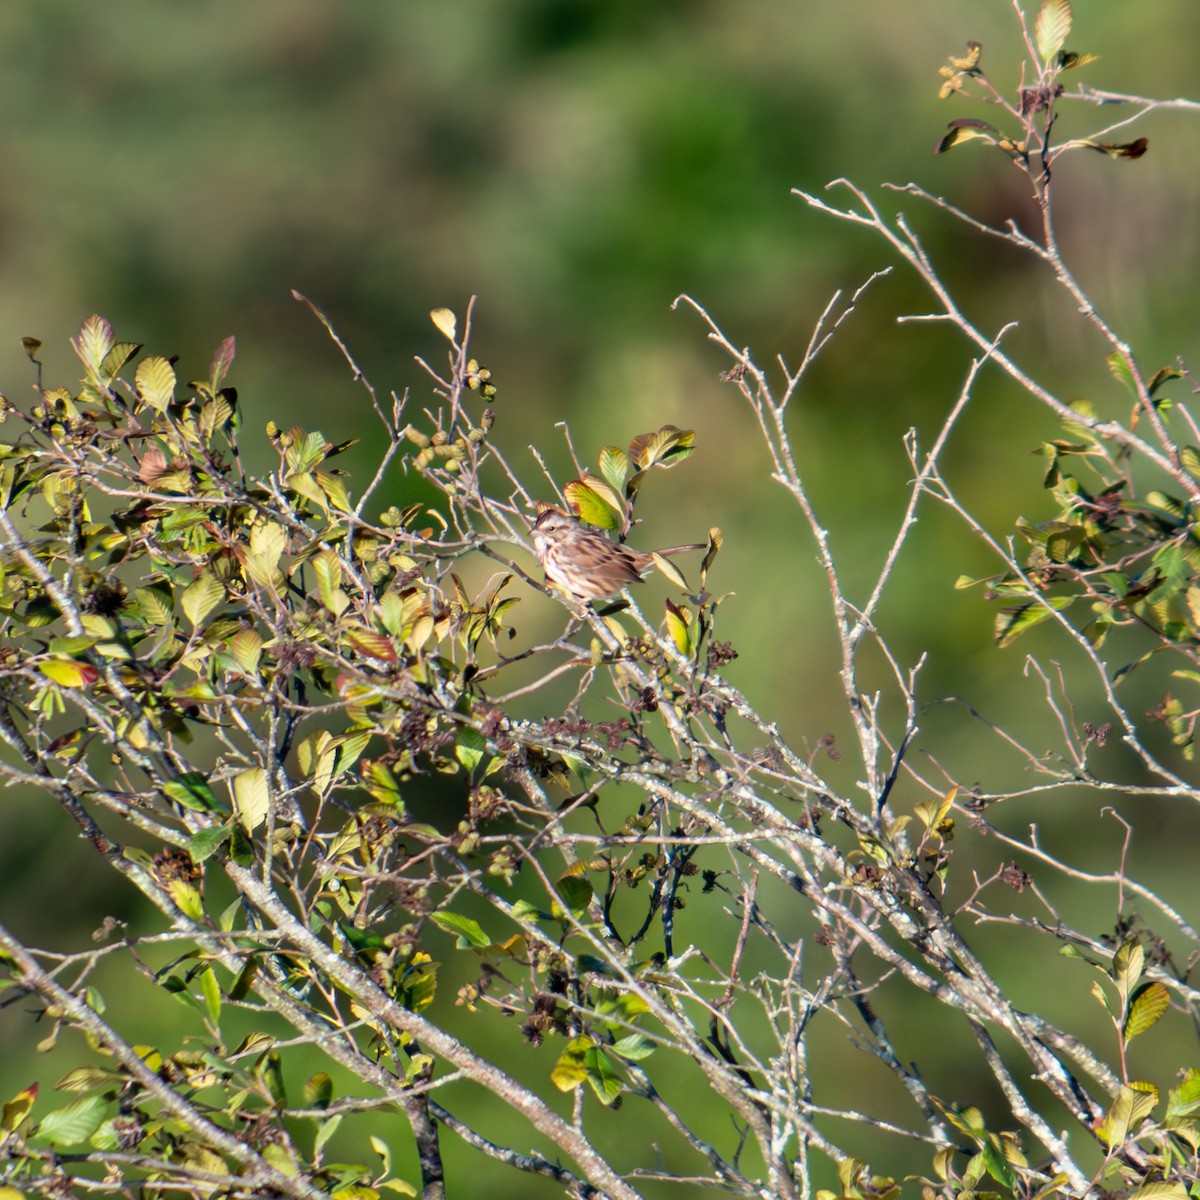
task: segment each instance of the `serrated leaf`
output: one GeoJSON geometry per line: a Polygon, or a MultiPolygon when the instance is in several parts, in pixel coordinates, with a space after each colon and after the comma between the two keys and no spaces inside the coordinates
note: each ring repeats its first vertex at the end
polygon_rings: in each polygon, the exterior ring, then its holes
{"type": "Polygon", "coordinates": [[[243,828],[248,834],[254,831],[266,818],[269,808],[269,792],[265,770],[259,767],[254,767],[241,772],[232,779],[232,786],[235,811],[243,828]]]}
{"type": "Polygon", "coordinates": [[[1131,1002],[1123,1033],[1127,1042],[1151,1028],[1165,1013],[1169,1007],[1169,992],[1165,985],[1158,981],[1153,981],[1138,989],[1131,1002]]]}
{"type": "Polygon", "coordinates": [[[185,589],[180,599],[182,611],[194,628],[199,628],[207,618],[225,600],[225,589],[212,573],[206,570],[185,589]]]}
{"type": "Polygon", "coordinates": [[[240,556],[245,571],[252,581],[264,586],[273,587],[278,573],[278,564],[287,543],[287,533],[281,526],[271,522],[265,522],[253,527],[250,534],[248,551],[240,556]]]}
{"type": "Polygon", "coordinates": [[[629,473],[629,460],[625,451],[615,446],[607,446],[601,452],[599,458],[599,465],[601,473],[610,486],[620,495],[624,495],[625,488],[629,473]]]}
{"type": "Polygon", "coordinates": [[[1167,1121],[1179,1120],[1200,1112],[1200,1069],[1194,1068],[1188,1069],[1181,1083],[1168,1091],[1168,1106],[1166,1116],[1167,1121]]]}
{"type": "Polygon", "coordinates": [[[113,329],[110,323],[97,313],[87,318],[76,337],[70,339],[70,344],[90,375],[98,377],[102,374],[102,364],[105,357],[113,347],[115,340],[113,329]]]}
{"type": "Polygon", "coordinates": [[[960,788],[956,786],[943,796],[918,803],[914,808],[914,813],[923,823],[927,832],[935,830],[947,816],[953,805],[960,788]]]}
{"type": "Polygon", "coordinates": [[[1128,1200],[1190,1200],[1191,1194],[1182,1182],[1170,1182],[1162,1180],[1154,1180],[1143,1184],[1130,1194],[1128,1200]]]}
{"type": "Polygon", "coordinates": [[[1103,1122],[1096,1131],[1101,1141],[1112,1149],[1124,1143],[1156,1105],[1158,1098],[1157,1090],[1147,1083],[1122,1086],[1103,1122]]]}
{"type": "Polygon", "coordinates": [[[455,314],[448,308],[441,307],[431,310],[429,316],[434,325],[451,343],[455,343],[457,322],[455,314]]]}
{"type": "Polygon", "coordinates": [[[148,627],[155,628],[173,624],[174,618],[172,598],[169,592],[159,587],[144,587],[136,589],[134,595],[140,615],[148,627]]]}
{"type": "Polygon", "coordinates": [[[1100,56],[1085,52],[1064,52],[1059,53],[1058,62],[1061,69],[1067,70],[1080,68],[1098,60],[1100,56]]]}
{"type": "Polygon", "coordinates": [[[338,555],[328,548],[313,557],[312,564],[317,581],[318,594],[323,605],[337,617],[351,604],[349,598],[340,588],[343,576],[343,565],[338,555]]]}
{"type": "Polygon", "coordinates": [[[393,663],[399,661],[399,656],[390,636],[375,630],[352,626],[344,631],[344,640],[359,654],[382,662],[393,663]]]}
{"type": "Polygon", "coordinates": [[[345,513],[353,512],[353,506],[347,486],[339,476],[317,469],[314,473],[315,481],[328,500],[329,504],[334,510],[345,513]]]}
{"type": "Polygon", "coordinates": [[[471,918],[455,913],[442,911],[431,913],[429,920],[445,932],[457,934],[456,949],[487,949],[491,944],[491,940],[484,932],[479,924],[471,918]]]}
{"type": "Polygon", "coordinates": [[[671,425],[665,425],[656,431],[639,435],[630,441],[628,451],[629,460],[640,473],[656,466],[670,466],[684,460],[695,451],[695,430],[683,430],[671,425]]]}
{"type": "Polygon", "coordinates": [[[210,439],[214,432],[225,427],[233,415],[233,409],[223,394],[219,396],[207,398],[201,407],[198,422],[198,427],[205,440],[210,439]]]}
{"type": "Polygon", "coordinates": [[[86,1096],[48,1114],[40,1120],[32,1140],[60,1147],[76,1146],[86,1142],[102,1121],[109,1108],[109,1102],[102,1095],[86,1096]]]}
{"type": "Polygon", "coordinates": [[[621,1038],[612,1045],[611,1050],[623,1058],[633,1061],[641,1061],[653,1053],[656,1048],[655,1044],[648,1038],[643,1035],[634,1033],[621,1038]]]}
{"type": "Polygon", "coordinates": [[[110,380],[142,349],[142,344],[130,342],[116,342],[104,357],[101,363],[101,377],[110,380]]]}
{"type": "Polygon", "coordinates": [[[1144,969],[1144,950],[1139,942],[1134,939],[1130,939],[1122,944],[1114,954],[1112,976],[1123,1002],[1127,1002],[1141,977],[1144,969]]]}
{"type": "Polygon", "coordinates": [[[1124,355],[1119,352],[1113,352],[1106,357],[1106,363],[1113,378],[1124,385],[1132,397],[1137,398],[1137,388],[1129,364],[1124,355]]]}
{"type": "Polygon", "coordinates": [[[1071,8],[1068,0],[1044,0],[1035,18],[1034,31],[1038,51],[1043,63],[1048,64],[1058,55],[1070,33],[1072,18],[1071,8]]]}
{"type": "Polygon", "coordinates": [[[219,390],[233,363],[236,352],[236,339],[231,335],[223,340],[217,348],[210,365],[209,380],[209,386],[214,397],[219,390]]]}
{"type": "Polygon", "coordinates": [[[263,639],[253,627],[245,626],[231,638],[228,644],[230,654],[244,673],[251,675],[257,673],[261,657],[263,639]]]}
{"type": "Polygon", "coordinates": [[[160,356],[153,355],[146,358],[139,364],[135,373],[135,384],[138,392],[144,402],[152,408],[160,412],[164,411],[174,399],[174,392],[177,376],[168,360],[160,356]]]}

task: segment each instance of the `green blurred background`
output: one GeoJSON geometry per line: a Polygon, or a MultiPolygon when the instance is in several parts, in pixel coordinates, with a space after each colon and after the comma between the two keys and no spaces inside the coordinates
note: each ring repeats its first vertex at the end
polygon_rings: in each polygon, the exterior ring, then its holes
{"type": "MultiPolygon", "coordinates": [[[[799,513],[767,476],[767,456],[699,321],[669,304],[687,291],[763,363],[800,360],[814,321],[835,290],[851,291],[892,258],[869,234],[815,214],[788,192],[848,176],[894,210],[880,183],[913,180],[993,222],[1033,224],[1026,186],[1006,161],[975,144],[935,158],[945,121],[982,110],[936,99],[938,66],[970,38],[981,41],[990,78],[1010,91],[1018,79],[1020,39],[1008,0],[848,0],[834,5],[778,0],[480,0],[339,4],[300,0],[179,4],[123,0],[91,5],[40,0],[0,7],[0,389],[23,405],[34,377],[18,339],[39,336],[49,384],[77,378],[66,339],[93,310],[110,318],[120,337],[181,358],[184,377],[201,374],[217,341],[233,332],[246,442],[266,459],[264,423],[320,428],[330,439],[361,438],[348,466],[365,473],[383,449],[365,394],[292,288],[323,308],[377,388],[429,397],[415,353],[441,362],[443,344],[426,314],[477,295],[474,350],[500,385],[495,442],[519,465],[532,442],[569,478],[558,422],[568,420],[581,458],[666,422],[698,430],[698,454],[646,489],[642,544],[695,540],[713,523],[727,532],[714,588],[733,590],[720,631],[742,654],[730,674],[800,745],[849,731],[838,712],[827,594],[799,513]]],[[[796,448],[852,597],[864,599],[901,515],[909,471],[900,438],[913,425],[928,446],[965,376],[970,350],[945,327],[896,325],[897,316],[929,310],[920,286],[901,269],[877,285],[814,369],[791,414],[796,448]]],[[[1140,125],[1152,152],[1138,163],[1077,154],[1058,175],[1059,232],[1079,278],[1151,369],[1195,348],[1199,121],[1165,112],[1140,125]]],[[[1071,657],[1049,630],[1000,653],[990,643],[991,612],[978,591],[954,592],[954,578],[995,567],[949,513],[928,509],[890,591],[881,623],[903,662],[929,651],[922,698],[960,695],[1043,747],[1054,733],[1021,664],[1025,650],[1071,657]]],[[[907,198],[902,205],[969,311],[989,331],[1017,318],[1009,349],[1052,389],[1120,414],[1126,402],[1104,368],[1104,347],[1034,264],[907,198]]],[[[7,807],[0,863],[3,918],[24,933],[69,944],[117,903],[62,816],[29,796],[7,807]],[[76,886],[44,888],[68,872],[76,886]]],[[[951,444],[946,471],[967,502],[1002,536],[1018,516],[1048,516],[1033,448],[1056,428],[1033,402],[992,372],[951,444]]],[[[1099,87],[1162,97],[1195,94],[1200,9],[1190,0],[1145,5],[1079,0],[1070,48],[1102,56],[1080,78],[1099,87]]],[[[1022,778],[996,741],[944,706],[928,713],[929,748],[989,791],[1022,778]]],[[[1095,869],[1113,870],[1121,838],[1086,799],[1065,797],[1056,813],[1012,805],[1013,833],[1035,818],[1095,869]]],[[[1148,803],[1139,813],[1138,855],[1186,892],[1193,815],[1148,803]]],[[[1,1077],[15,1089],[36,1069],[11,1048],[29,1030],[6,1022],[1,1077]]],[[[1100,126],[1082,104],[1066,112],[1060,137],[1100,126]]],[[[1096,901],[1095,933],[1112,925],[1115,892],[1096,901]]],[[[1128,769],[1114,745],[1111,769],[1128,769]]]]}

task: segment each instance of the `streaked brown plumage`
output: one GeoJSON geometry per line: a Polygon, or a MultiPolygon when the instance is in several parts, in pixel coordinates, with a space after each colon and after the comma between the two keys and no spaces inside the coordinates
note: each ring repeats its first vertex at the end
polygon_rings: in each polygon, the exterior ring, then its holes
{"type": "MultiPolygon", "coordinates": [[[[581,602],[611,598],[627,585],[641,581],[653,565],[653,553],[637,551],[622,543],[615,542],[596,529],[557,508],[547,508],[540,513],[533,527],[532,536],[536,553],[548,580],[574,600],[581,602]]],[[[655,553],[666,556],[689,551],[706,549],[705,544],[689,544],[659,550],[655,553]]]]}

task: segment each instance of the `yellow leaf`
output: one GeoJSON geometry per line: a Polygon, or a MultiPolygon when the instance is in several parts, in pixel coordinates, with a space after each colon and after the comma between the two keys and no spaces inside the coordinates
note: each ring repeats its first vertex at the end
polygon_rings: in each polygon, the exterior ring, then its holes
{"type": "Polygon", "coordinates": [[[1148,984],[1136,993],[1130,1005],[1123,1032],[1126,1042],[1151,1028],[1165,1013],[1169,1006],[1169,992],[1165,985],[1157,980],[1148,984]]]}
{"type": "Polygon", "coordinates": [[[207,569],[182,593],[181,605],[185,615],[195,628],[199,627],[204,621],[225,599],[225,588],[207,569]]]}
{"type": "Polygon", "coordinates": [[[456,335],[456,315],[449,309],[444,307],[434,308],[430,313],[430,318],[435,326],[450,342],[454,343],[456,335]]]}
{"type": "Polygon", "coordinates": [[[251,768],[233,777],[232,784],[234,806],[240,822],[248,834],[265,821],[269,807],[269,794],[265,771],[261,768],[251,768]]]}
{"type": "Polygon", "coordinates": [[[135,375],[135,383],[139,394],[144,402],[152,408],[160,412],[164,411],[174,399],[174,390],[176,382],[176,374],[168,360],[160,356],[149,356],[138,365],[135,375]]]}
{"type": "Polygon", "coordinates": [[[586,1055],[592,1048],[594,1043],[590,1037],[581,1036],[572,1039],[563,1051],[551,1072],[551,1079],[558,1089],[565,1092],[574,1090],[586,1080],[586,1055]]]}

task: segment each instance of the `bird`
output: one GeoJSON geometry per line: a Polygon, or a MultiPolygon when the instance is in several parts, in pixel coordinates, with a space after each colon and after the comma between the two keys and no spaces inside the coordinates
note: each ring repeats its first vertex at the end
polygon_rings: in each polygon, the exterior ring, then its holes
{"type": "Polygon", "coordinates": [[[556,507],[548,506],[539,513],[532,530],[535,552],[549,582],[578,603],[611,598],[627,585],[641,581],[654,564],[655,555],[666,556],[707,548],[705,543],[681,545],[650,552],[642,552],[607,537],[597,529],[556,507]]]}

